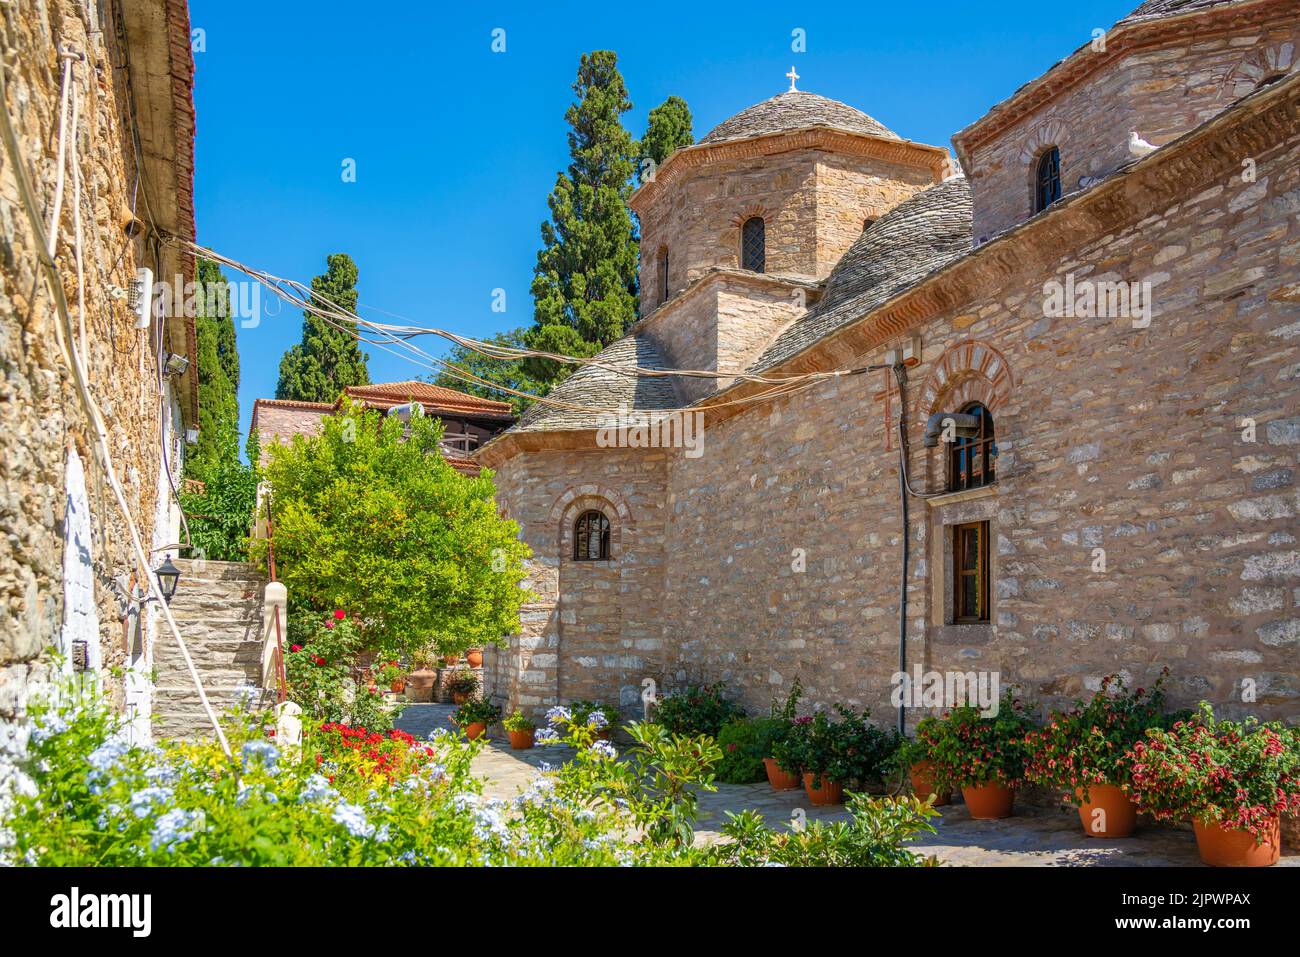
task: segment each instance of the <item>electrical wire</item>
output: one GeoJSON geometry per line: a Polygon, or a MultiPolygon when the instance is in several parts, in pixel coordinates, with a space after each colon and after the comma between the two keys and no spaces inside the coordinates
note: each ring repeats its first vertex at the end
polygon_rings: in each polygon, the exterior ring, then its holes
{"type": "MultiPolygon", "coordinates": [[[[209,700],[180,630],[162,593],[160,582],[150,564],[114,466],[109,444],[107,427],[98,405],[90,391],[87,371],[75,346],[75,331],[58,266],[54,260],[55,245],[42,223],[36,198],[27,177],[23,158],[7,103],[7,83],[0,65],[0,129],[13,171],[13,175],[32,233],[37,241],[38,259],[62,323],[61,344],[72,371],[77,393],[93,433],[96,459],[107,479],[128,530],[135,559],[156,600],[193,679],[201,703],[214,729],[219,743],[227,757],[231,756],[230,746],[209,700]]],[[[66,127],[61,116],[59,156],[63,156],[66,127]]],[[[65,87],[70,87],[72,71],[70,61],[65,64],[65,87]]],[[[65,89],[64,99],[74,91],[65,89]]]]}

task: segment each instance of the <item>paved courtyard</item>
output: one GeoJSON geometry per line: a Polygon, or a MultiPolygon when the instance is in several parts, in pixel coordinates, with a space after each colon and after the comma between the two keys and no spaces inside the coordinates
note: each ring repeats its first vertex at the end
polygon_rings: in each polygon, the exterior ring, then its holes
{"type": "MultiPolygon", "coordinates": [[[[1098,866],[1179,866],[1200,864],[1192,831],[1152,826],[1141,827],[1132,838],[1116,840],[1086,838],[1073,811],[1019,806],[1015,817],[1000,821],[973,821],[961,804],[941,808],[942,817],[933,821],[939,833],[926,836],[910,846],[923,853],[937,856],[944,865],[1013,866],[1087,865],[1098,866]]],[[[707,841],[715,838],[728,810],[757,809],[771,824],[791,820],[800,808],[809,820],[835,820],[849,817],[843,807],[813,808],[801,790],[775,792],[765,783],[750,785],[719,784],[717,792],[701,794],[701,812],[696,839],[707,841]]],[[[560,764],[571,752],[562,748],[535,748],[525,751],[513,751],[504,735],[497,733],[475,761],[474,771],[487,780],[485,791],[489,796],[511,799],[534,779],[542,762],[560,764]]],[[[408,705],[397,726],[421,738],[437,727],[450,728],[451,705],[408,705]]],[[[1300,855],[1285,847],[1280,866],[1300,866],[1300,855]]]]}

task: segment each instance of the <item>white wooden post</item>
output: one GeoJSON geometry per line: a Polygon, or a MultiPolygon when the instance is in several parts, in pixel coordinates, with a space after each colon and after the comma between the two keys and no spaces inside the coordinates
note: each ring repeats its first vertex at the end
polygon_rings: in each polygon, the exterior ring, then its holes
{"type": "Polygon", "coordinates": [[[266,585],[264,594],[263,619],[262,680],[264,689],[273,690],[278,689],[278,671],[276,663],[277,637],[276,615],[278,611],[281,641],[287,654],[287,590],[281,582],[271,582],[266,585]]]}

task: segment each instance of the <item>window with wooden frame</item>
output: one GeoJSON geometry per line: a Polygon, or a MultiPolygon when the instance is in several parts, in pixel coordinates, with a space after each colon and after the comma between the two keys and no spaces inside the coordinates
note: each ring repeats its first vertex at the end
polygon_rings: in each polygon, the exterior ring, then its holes
{"type": "Polygon", "coordinates": [[[761,217],[751,217],[744,222],[741,232],[741,265],[743,269],[761,273],[765,272],[765,223],[761,217]]]}
{"type": "Polygon", "coordinates": [[[996,478],[995,465],[997,454],[993,417],[986,407],[979,403],[973,403],[960,410],[966,414],[977,416],[980,422],[978,434],[973,436],[957,436],[949,445],[948,491],[958,491],[982,487],[992,484],[996,478]]]}
{"type": "Polygon", "coordinates": [[[582,513],[575,522],[574,533],[574,548],[573,557],[575,561],[604,561],[609,559],[610,533],[610,524],[608,518],[600,510],[589,510],[582,513]]]}
{"type": "Polygon", "coordinates": [[[1042,211],[1061,198],[1060,152],[1056,146],[1052,146],[1040,156],[1036,169],[1035,192],[1035,213],[1042,211]]]}
{"type": "Polygon", "coordinates": [[[990,523],[986,521],[958,525],[953,527],[953,623],[977,623],[990,621],[990,572],[989,549],[990,523]]]}

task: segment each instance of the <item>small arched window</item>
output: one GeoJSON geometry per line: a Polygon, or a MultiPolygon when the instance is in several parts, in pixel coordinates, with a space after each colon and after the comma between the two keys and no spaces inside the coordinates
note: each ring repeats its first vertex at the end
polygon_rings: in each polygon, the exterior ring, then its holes
{"type": "Polygon", "coordinates": [[[576,521],[574,531],[574,561],[604,561],[609,559],[610,525],[608,518],[599,510],[589,510],[582,513],[576,521]]]}
{"type": "Polygon", "coordinates": [[[875,222],[878,217],[872,215],[865,218],[863,222],[863,230],[864,232],[875,222]]]}
{"type": "Polygon", "coordinates": [[[761,273],[765,272],[765,223],[761,217],[751,217],[744,222],[741,233],[741,265],[743,269],[761,273]]]}
{"type": "Polygon", "coordinates": [[[669,295],[669,281],[668,276],[669,262],[667,246],[659,248],[657,265],[659,301],[660,304],[667,302],[669,295]]]}
{"type": "Polygon", "coordinates": [[[1040,156],[1036,170],[1035,187],[1035,213],[1042,211],[1061,198],[1060,154],[1057,146],[1052,146],[1040,156]]]}
{"type": "Polygon", "coordinates": [[[957,437],[950,443],[948,485],[949,491],[959,491],[991,485],[995,479],[995,460],[997,456],[993,416],[981,403],[972,403],[961,411],[966,414],[975,416],[979,419],[978,434],[957,437]]]}

